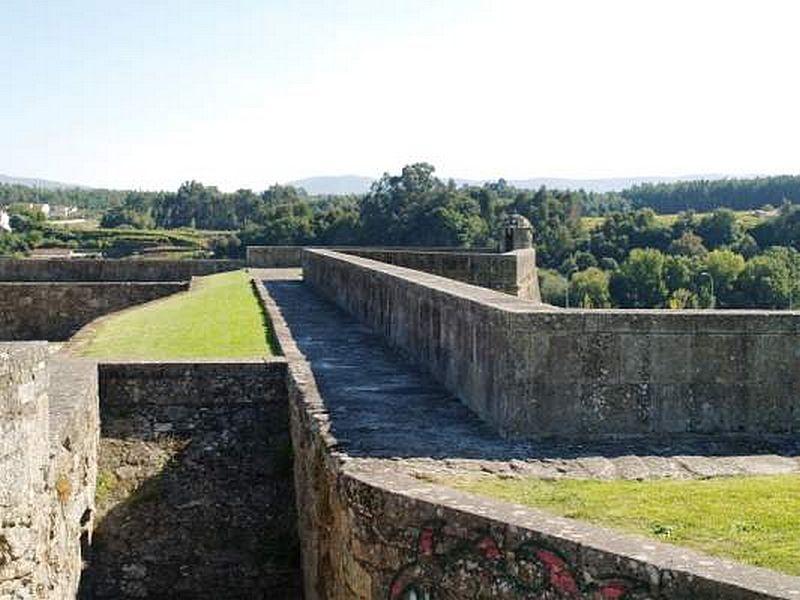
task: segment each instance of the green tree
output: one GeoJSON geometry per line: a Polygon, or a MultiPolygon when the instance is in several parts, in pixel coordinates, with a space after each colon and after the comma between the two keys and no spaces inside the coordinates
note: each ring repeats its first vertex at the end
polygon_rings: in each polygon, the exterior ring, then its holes
{"type": "Polygon", "coordinates": [[[783,308],[787,307],[794,288],[790,267],[783,261],[774,255],[765,254],[754,257],[747,262],[736,283],[736,289],[740,306],[755,308],[783,308]]]}
{"type": "Polygon", "coordinates": [[[703,244],[702,238],[690,231],[685,231],[680,237],[672,241],[669,246],[668,252],[673,255],[696,256],[704,256],[708,251],[703,244]]]}
{"type": "Polygon", "coordinates": [[[573,275],[570,281],[570,296],[575,299],[577,305],[587,308],[607,308],[611,306],[611,298],[609,288],[610,274],[595,267],[591,267],[573,275]]]}
{"type": "Polygon", "coordinates": [[[667,290],[664,279],[664,269],[665,257],[663,253],[658,250],[650,248],[641,249],[637,248],[632,250],[628,258],[618,271],[612,275],[610,283],[610,290],[612,298],[617,305],[626,308],[653,308],[663,306],[667,295],[667,290]]]}
{"type": "Polygon", "coordinates": [[[697,268],[696,260],[684,255],[677,255],[675,256],[666,256],[664,262],[664,282],[668,291],[673,292],[682,289],[689,289],[693,288],[693,283],[697,268]]]}
{"type": "Polygon", "coordinates": [[[735,213],[731,209],[724,208],[715,210],[712,214],[701,219],[697,228],[697,233],[701,236],[706,247],[713,249],[723,246],[731,245],[737,242],[743,233],[742,227],[735,213]]]}
{"type": "Polygon", "coordinates": [[[556,306],[564,306],[567,289],[567,281],[565,277],[553,270],[543,268],[538,270],[539,285],[542,302],[556,306]]]}
{"type": "Polygon", "coordinates": [[[370,242],[386,245],[433,246],[448,246],[469,247],[484,241],[489,234],[487,224],[482,215],[482,210],[491,212],[491,201],[487,200],[483,205],[473,195],[457,189],[454,182],[444,183],[434,176],[435,168],[426,162],[405,166],[399,176],[385,175],[372,186],[371,191],[361,200],[360,207],[363,240],[370,242]]]}
{"type": "Polygon", "coordinates": [[[745,267],[745,258],[727,249],[719,249],[711,252],[704,259],[703,270],[709,273],[714,283],[714,293],[719,307],[731,307],[735,302],[733,295],[734,285],[745,267]]]}

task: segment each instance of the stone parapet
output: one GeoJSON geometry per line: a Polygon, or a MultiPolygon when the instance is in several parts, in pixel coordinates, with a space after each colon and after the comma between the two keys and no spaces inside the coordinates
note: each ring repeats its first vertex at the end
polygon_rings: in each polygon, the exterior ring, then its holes
{"type": "Polygon", "coordinates": [[[309,249],[305,255],[304,278],[311,286],[384,336],[390,344],[401,349],[504,436],[539,438],[555,437],[588,439],[614,437],[695,434],[741,435],[792,434],[800,432],[800,314],[771,311],[557,310],[447,279],[336,252],[309,249]]]}
{"type": "Polygon", "coordinates": [[[501,292],[540,303],[540,297],[535,255],[535,250],[531,248],[504,253],[399,249],[367,249],[348,248],[340,250],[342,253],[357,256],[428,273],[501,292]]]}
{"type": "Polygon", "coordinates": [[[0,282],[0,340],[37,340],[64,341],[86,324],[101,316],[189,289],[189,280],[175,282],[64,282],[60,283],[40,282],[0,282]]]}
{"type": "Polygon", "coordinates": [[[248,267],[257,268],[296,268],[302,266],[302,254],[305,248],[301,246],[247,246],[246,251],[246,263],[248,267]]]}
{"type": "MultiPolygon", "coordinates": [[[[271,319],[278,343],[288,362],[288,390],[295,461],[295,481],[306,600],[407,600],[411,598],[549,598],[641,600],[762,600],[795,598],[800,592],[800,578],[705,556],[685,549],[559,517],[546,512],[492,500],[434,485],[398,472],[397,459],[380,461],[351,457],[342,451],[311,369],[296,344],[278,306],[261,285],[256,286],[271,319]]],[[[377,296],[385,294],[378,285],[372,292],[377,296]]]]}
{"type": "Polygon", "coordinates": [[[208,259],[180,260],[104,259],[28,259],[0,258],[0,282],[164,282],[187,281],[193,276],[201,276],[244,268],[244,261],[208,259]]]}
{"type": "MultiPolygon", "coordinates": [[[[467,250],[456,248],[403,248],[340,247],[336,251],[437,275],[498,291],[525,299],[540,302],[535,250],[531,248],[501,254],[484,250],[467,250]]],[[[295,268],[302,267],[304,246],[247,246],[247,266],[255,268],[295,268]]]]}

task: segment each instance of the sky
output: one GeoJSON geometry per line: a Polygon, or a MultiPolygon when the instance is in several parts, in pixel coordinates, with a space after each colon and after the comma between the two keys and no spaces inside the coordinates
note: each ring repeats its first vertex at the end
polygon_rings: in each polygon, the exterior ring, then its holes
{"type": "Polygon", "coordinates": [[[596,178],[701,174],[800,174],[800,51],[796,33],[800,4],[794,1],[635,0],[225,0],[103,0],[0,0],[0,173],[104,187],[132,189],[173,189],[189,178],[227,190],[265,187],[309,176],[355,174],[377,177],[419,160],[434,164],[439,176],[478,179],[546,177],[596,178]]]}

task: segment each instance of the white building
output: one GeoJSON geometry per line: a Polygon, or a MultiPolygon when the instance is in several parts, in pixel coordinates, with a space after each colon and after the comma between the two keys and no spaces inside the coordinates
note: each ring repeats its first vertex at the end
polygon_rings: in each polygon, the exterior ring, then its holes
{"type": "Polygon", "coordinates": [[[77,208],[72,206],[60,205],[53,205],[49,207],[49,217],[55,219],[64,219],[69,217],[77,212],[77,208]]]}
{"type": "Polygon", "coordinates": [[[5,210],[0,210],[0,232],[11,232],[12,230],[10,222],[10,216],[5,210]]]}

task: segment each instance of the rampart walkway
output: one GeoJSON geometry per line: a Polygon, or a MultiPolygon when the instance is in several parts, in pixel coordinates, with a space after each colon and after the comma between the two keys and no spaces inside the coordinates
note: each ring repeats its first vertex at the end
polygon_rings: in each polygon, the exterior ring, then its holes
{"type": "Polygon", "coordinates": [[[669,477],[682,478],[743,474],[800,472],[800,441],[783,439],[737,440],[698,440],[677,443],[672,440],[653,442],[553,445],[504,440],[492,432],[458,400],[396,352],[386,347],[380,337],[332,304],[316,295],[299,280],[287,279],[286,271],[261,272],[267,289],[280,308],[299,347],[309,361],[330,415],[332,433],[340,443],[341,450],[367,467],[389,459],[399,463],[395,466],[416,474],[482,472],[509,473],[544,477],[639,478],[669,477]]]}

